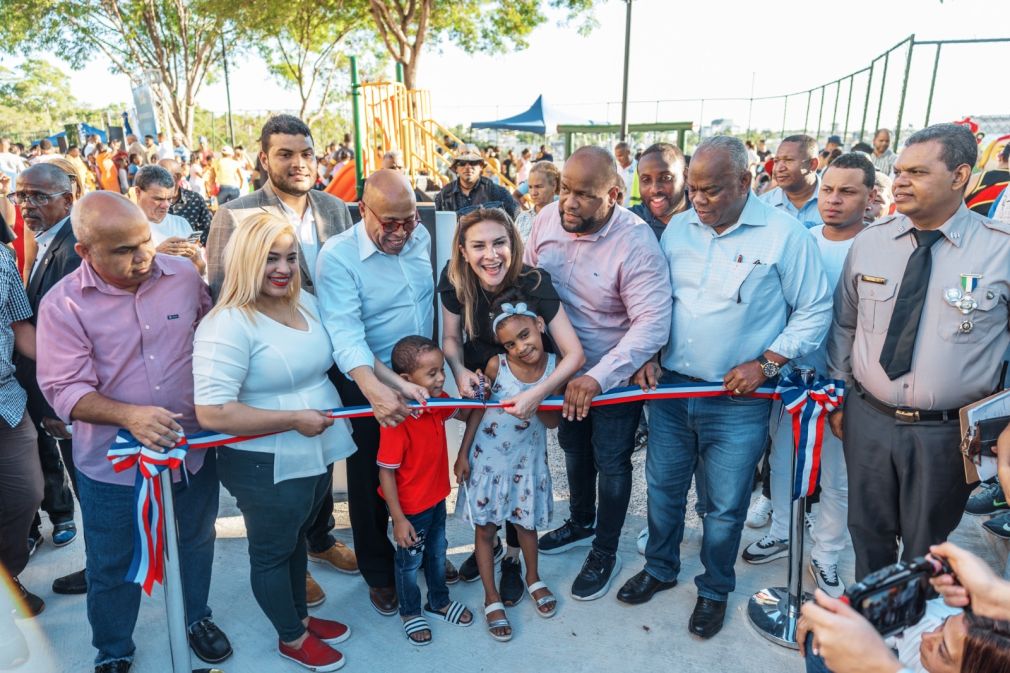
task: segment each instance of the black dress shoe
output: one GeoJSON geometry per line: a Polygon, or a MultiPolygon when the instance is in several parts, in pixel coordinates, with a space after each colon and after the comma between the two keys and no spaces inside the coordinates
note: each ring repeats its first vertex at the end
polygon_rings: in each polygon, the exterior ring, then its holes
{"type": "Polygon", "coordinates": [[[84,594],[87,592],[87,586],[85,578],[85,569],[58,578],[52,582],[52,590],[54,593],[67,595],[84,594]]]}
{"type": "Polygon", "coordinates": [[[726,609],[726,602],[699,597],[689,621],[689,630],[692,634],[705,639],[710,638],[719,632],[723,626],[726,609]]]}
{"type": "Polygon", "coordinates": [[[505,606],[510,607],[515,605],[522,600],[525,593],[525,587],[523,582],[521,564],[518,559],[504,558],[501,563],[501,575],[499,583],[499,592],[501,599],[505,606]]]}
{"type": "Polygon", "coordinates": [[[218,663],[230,657],[233,651],[227,636],[221,630],[209,617],[189,626],[189,643],[194,653],[202,660],[208,663],[218,663]]]}
{"type": "Polygon", "coordinates": [[[649,601],[657,592],[675,587],[677,583],[676,579],[668,582],[658,580],[643,569],[627,581],[617,594],[617,600],[629,604],[640,604],[649,601]]]}
{"type": "Polygon", "coordinates": [[[129,673],[131,666],[131,662],[128,660],[117,660],[110,662],[95,666],[94,673],[129,673]]]}
{"type": "Polygon", "coordinates": [[[16,576],[12,578],[14,586],[14,606],[13,613],[15,617],[25,619],[34,618],[44,610],[45,606],[43,599],[27,590],[16,576]]]}

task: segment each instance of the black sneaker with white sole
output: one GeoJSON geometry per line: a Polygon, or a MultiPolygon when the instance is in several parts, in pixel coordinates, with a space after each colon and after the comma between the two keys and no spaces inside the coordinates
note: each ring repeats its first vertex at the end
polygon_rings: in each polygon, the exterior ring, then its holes
{"type": "MultiPolygon", "coordinates": [[[[458,577],[465,582],[472,582],[480,578],[475,553],[471,553],[460,566],[458,570],[458,577]]],[[[501,542],[500,538],[496,536],[493,550],[494,552],[493,560],[496,565],[504,558],[505,552],[501,542]]]]}
{"type": "Polygon", "coordinates": [[[562,526],[539,537],[538,548],[541,554],[558,554],[573,548],[591,546],[595,535],[595,529],[591,527],[584,527],[574,523],[568,518],[562,526]]]}
{"type": "Polygon", "coordinates": [[[574,599],[584,601],[594,600],[603,596],[607,593],[613,580],[621,569],[621,558],[615,554],[608,554],[594,548],[590,550],[579,574],[574,581],[571,590],[571,594],[574,599]]]}
{"type": "Polygon", "coordinates": [[[1003,539],[1010,539],[1010,513],[1001,513],[986,521],[982,525],[990,534],[1003,539]]]}

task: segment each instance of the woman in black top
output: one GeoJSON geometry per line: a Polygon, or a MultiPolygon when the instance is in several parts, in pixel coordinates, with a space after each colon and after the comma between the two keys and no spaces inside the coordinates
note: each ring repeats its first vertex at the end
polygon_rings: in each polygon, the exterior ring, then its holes
{"type": "MultiPolygon", "coordinates": [[[[547,272],[522,264],[523,249],[521,237],[507,213],[499,208],[480,208],[461,217],[457,225],[451,257],[441,275],[437,289],[441,298],[443,319],[442,348],[461,395],[474,398],[478,387],[478,373],[485,368],[488,360],[505,351],[496,341],[492,323],[491,307],[500,294],[512,288],[518,288],[526,298],[530,309],[543,318],[547,326],[545,345],[560,356],[553,373],[537,386],[505,402],[505,410],[521,419],[527,419],[535,413],[543,399],[560,388],[579,371],[585,361],[583,350],[547,272]]],[[[506,523],[507,554],[503,561],[499,594],[507,606],[513,605],[525,595],[519,560],[519,542],[514,527],[506,523]]],[[[471,555],[460,567],[459,574],[466,582],[479,578],[475,557],[471,555]]],[[[496,540],[495,559],[499,558],[501,547],[496,540]]]]}

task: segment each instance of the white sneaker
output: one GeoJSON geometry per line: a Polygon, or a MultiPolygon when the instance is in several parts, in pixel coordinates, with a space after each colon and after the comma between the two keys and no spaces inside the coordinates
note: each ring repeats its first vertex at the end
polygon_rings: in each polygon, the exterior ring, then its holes
{"type": "Polygon", "coordinates": [[[838,577],[836,564],[822,564],[812,558],[808,569],[819,588],[833,598],[838,598],[842,596],[845,589],[844,585],[838,577]]]}
{"type": "Polygon", "coordinates": [[[644,527],[639,533],[637,537],[637,547],[638,553],[644,556],[649,537],[649,532],[648,527],[644,527]]]}
{"type": "Polygon", "coordinates": [[[752,503],[748,511],[746,521],[746,526],[752,528],[760,528],[769,524],[773,509],[771,500],[761,494],[752,503]]]}
{"type": "Polygon", "coordinates": [[[767,535],[759,541],[753,543],[746,548],[742,554],[742,559],[748,563],[755,564],[761,564],[773,561],[777,559],[787,557],[789,553],[789,545],[788,540],[774,538],[770,535],[767,535]]]}

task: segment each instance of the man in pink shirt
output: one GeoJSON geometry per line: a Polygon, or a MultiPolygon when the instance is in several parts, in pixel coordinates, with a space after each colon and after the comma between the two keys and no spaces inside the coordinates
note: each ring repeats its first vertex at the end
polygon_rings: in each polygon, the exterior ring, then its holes
{"type": "Polygon", "coordinates": [[[565,454],[570,491],[570,519],[561,527],[540,538],[540,551],[549,554],[588,544],[596,531],[590,553],[572,587],[572,597],[588,601],[605,595],[620,569],[617,547],[630,496],[632,477],[631,457],[643,402],[589,408],[592,398],[603,391],[627,384],[628,380],[668,338],[671,318],[671,290],[668,267],[653,232],[643,220],[618,204],[622,180],[613,157],[603,148],[582,147],[568,159],[562,172],[559,201],[544,207],[537,216],[524,254],[524,263],[548,270],[586,353],[586,365],[580,376],[568,383],[564,397],[579,411],[572,417],[561,419],[558,439],[565,454]],[[599,508],[595,502],[598,476],[599,508]]]}
{"type": "MultiPolygon", "coordinates": [[[[135,650],[132,634],[140,605],[141,587],[125,580],[133,556],[135,521],[134,471],[116,473],[105,456],[119,428],[125,428],[147,447],[172,447],[182,434],[198,431],[193,408],[192,344],[196,325],[211,306],[208,289],[189,260],[155,254],[147,219],[139,208],[124,197],[108,192],[94,192],[77,202],[70,216],[82,265],[53,288],[42,300],[38,322],[38,379],[43,395],[63,421],[74,424],[74,459],[86,544],[87,613],[97,651],[95,673],[122,673],[129,670],[135,650]]],[[[180,554],[190,643],[197,655],[206,661],[221,661],[232,654],[228,639],[213,622],[207,602],[212,564],[219,491],[214,453],[193,452],[187,457],[188,485],[178,488],[175,496],[180,538],[180,554]]]]}

